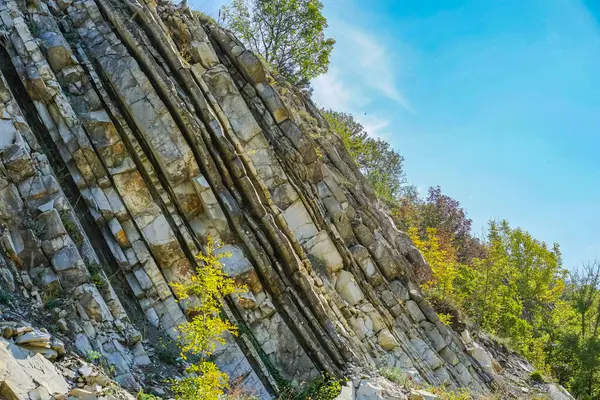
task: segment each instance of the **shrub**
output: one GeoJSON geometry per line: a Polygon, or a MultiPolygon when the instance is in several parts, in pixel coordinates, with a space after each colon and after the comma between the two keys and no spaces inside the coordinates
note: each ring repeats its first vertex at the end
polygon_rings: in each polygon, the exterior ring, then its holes
{"type": "Polygon", "coordinates": [[[93,350],[89,350],[86,355],[86,360],[91,363],[96,363],[101,359],[102,355],[97,351],[93,350]]]}
{"type": "Polygon", "coordinates": [[[538,383],[543,383],[544,381],[541,371],[535,370],[530,374],[530,378],[533,382],[538,383]]]}
{"type": "Polygon", "coordinates": [[[473,399],[473,397],[467,388],[462,388],[456,391],[448,391],[442,387],[430,387],[425,390],[427,390],[434,394],[438,395],[440,400],[469,400],[473,399]]]}
{"type": "Polygon", "coordinates": [[[384,377],[392,382],[396,383],[402,386],[407,388],[411,388],[414,386],[414,382],[398,368],[392,367],[386,367],[379,370],[379,373],[384,377]]]}
{"type": "Polygon", "coordinates": [[[283,386],[278,400],[331,400],[336,398],[340,394],[342,382],[336,379],[331,375],[327,373],[322,373],[319,377],[308,383],[293,387],[289,384],[283,386]]]}
{"type": "Polygon", "coordinates": [[[94,274],[92,275],[91,276],[91,281],[95,284],[98,289],[105,287],[106,283],[102,275],[98,274],[94,274]]]}
{"type": "Polygon", "coordinates": [[[156,352],[158,359],[164,363],[171,365],[175,365],[178,363],[179,351],[176,345],[170,338],[166,339],[161,338],[157,347],[156,352]]]}
{"type": "Polygon", "coordinates": [[[137,400],[162,400],[161,398],[152,394],[146,393],[142,390],[140,390],[137,394],[137,400]]]}
{"type": "Polygon", "coordinates": [[[8,289],[4,288],[5,287],[0,286],[0,304],[9,305],[13,302],[13,297],[8,291],[8,289]]]}
{"type": "Polygon", "coordinates": [[[51,310],[52,310],[61,306],[62,302],[62,301],[60,298],[52,297],[48,299],[47,299],[44,305],[46,309],[51,310]]]}
{"type": "Polygon", "coordinates": [[[324,372],[320,377],[312,381],[305,390],[300,393],[295,399],[300,400],[309,399],[314,400],[333,400],[341,393],[341,382],[337,380],[332,376],[324,372]]]}
{"type": "Polygon", "coordinates": [[[245,291],[245,288],[237,287],[233,279],[229,278],[223,270],[220,259],[232,255],[228,253],[215,254],[214,250],[218,249],[219,245],[209,236],[205,251],[197,256],[199,262],[196,268],[196,275],[192,276],[185,284],[174,283],[172,287],[180,300],[192,297],[198,301],[189,310],[189,315],[193,315],[192,319],[179,327],[181,347],[180,355],[185,361],[190,355],[198,356],[198,361],[186,368],[187,376],[180,380],[173,382],[173,389],[176,399],[187,400],[217,400],[224,395],[224,391],[228,386],[228,376],[219,370],[215,364],[207,359],[215,350],[218,343],[224,344],[225,340],[222,335],[226,332],[236,335],[237,331],[235,326],[221,316],[220,311],[223,305],[224,296],[245,291]]]}

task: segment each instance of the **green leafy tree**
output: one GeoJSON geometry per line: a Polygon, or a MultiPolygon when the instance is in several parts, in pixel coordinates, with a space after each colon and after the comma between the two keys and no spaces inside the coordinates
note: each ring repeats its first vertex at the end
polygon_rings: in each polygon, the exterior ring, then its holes
{"type": "Polygon", "coordinates": [[[207,358],[216,350],[217,344],[225,344],[223,334],[227,332],[237,334],[236,326],[221,317],[220,313],[225,297],[234,293],[245,291],[245,288],[236,286],[234,280],[226,275],[222,268],[220,258],[232,256],[224,252],[216,254],[215,251],[218,246],[210,236],[204,253],[198,255],[199,262],[195,274],[185,283],[175,283],[171,285],[180,300],[190,299],[194,305],[188,309],[189,315],[193,315],[191,320],[179,326],[181,347],[181,357],[186,360],[189,354],[198,357],[199,361],[186,368],[187,377],[173,383],[173,390],[178,400],[218,400],[224,393],[224,389],[228,388],[228,376],[219,370],[217,366],[207,358]]]}
{"type": "Polygon", "coordinates": [[[399,196],[405,182],[403,167],[404,158],[390,147],[389,143],[377,138],[370,137],[361,124],[355,120],[352,114],[330,110],[322,110],[323,115],[327,121],[332,131],[341,137],[350,155],[373,188],[381,198],[393,202],[399,196]]]}
{"type": "Polygon", "coordinates": [[[530,358],[540,369],[547,371],[544,348],[550,341],[550,333],[555,327],[553,323],[553,314],[561,300],[564,289],[565,272],[562,268],[560,252],[556,244],[550,250],[546,244],[535,239],[527,232],[519,228],[511,228],[507,221],[495,222],[491,221],[489,225],[486,243],[486,259],[473,259],[471,264],[460,272],[455,285],[458,291],[463,291],[464,305],[468,313],[481,328],[510,340],[514,348],[530,358]]]}
{"type": "Polygon", "coordinates": [[[441,241],[453,247],[456,253],[457,259],[460,263],[469,263],[472,258],[485,258],[485,248],[478,238],[474,237],[471,231],[472,221],[467,216],[459,201],[443,193],[439,186],[430,187],[426,197],[421,198],[414,187],[404,186],[392,214],[397,225],[405,230],[415,226],[423,239],[428,228],[435,228],[441,241]]]}
{"type": "Polygon", "coordinates": [[[233,31],[246,46],[262,56],[267,63],[276,69],[276,71],[298,86],[307,87],[310,80],[328,71],[329,57],[335,43],[334,39],[325,37],[324,31],[327,27],[327,22],[321,11],[323,6],[319,0],[233,0],[232,5],[223,7],[222,14],[226,26],[233,31]]]}
{"type": "Polygon", "coordinates": [[[585,265],[582,269],[572,272],[563,297],[566,304],[561,304],[561,309],[554,314],[560,313],[553,336],[554,340],[548,348],[549,357],[551,361],[552,371],[560,383],[568,387],[576,398],[587,399],[595,399],[600,398],[600,263],[596,262],[585,265]]]}

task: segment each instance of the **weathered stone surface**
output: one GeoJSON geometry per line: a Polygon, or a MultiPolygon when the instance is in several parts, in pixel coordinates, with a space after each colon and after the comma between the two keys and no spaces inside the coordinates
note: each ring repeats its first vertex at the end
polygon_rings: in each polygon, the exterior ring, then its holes
{"type": "Polygon", "coordinates": [[[335,287],[337,291],[343,299],[351,305],[354,305],[363,300],[364,300],[364,295],[355,280],[354,276],[347,271],[343,270],[339,274],[336,283],[335,287]]]}
{"type": "Polygon", "coordinates": [[[0,397],[12,400],[29,399],[29,392],[36,389],[41,389],[42,398],[49,399],[51,394],[59,394],[66,395],[70,389],[68,384],[61,375],[55,368],[52,363],[45,358],[40,354],[32,353],[15,345],[10,343],[3,339],[0,339],[0,397]]]}
{"type": "Polygon", "coordinates": [[[15,339],[15,343],[21,345],[25,345],[25,344],[33,346],[44,347],[50,347],[50,342],[51,336],[47,333],[42,332],[38,331],[31,331],[19,336],[15,339]]]}
{"type": "Polygon", "coordinates": [[[254,84],[258,84],[264,82],[266,79],[265,73],[261,63],[257,56],[253,52],[246,50],[236,57],[239,64],[242,72],[250,82],[254,84]]]}
{"type": "Polygon", "coordinates": [[[104,300],[94,284],[86,284],[78,288],[76,296],[79,297],[79,303],[87,315],[91,318],[97,321],[112,321],[113,317],[104,300]]]}
{"type": "Polygon", "coordinates": [[[548,395],[551,400],[572,400],[575,398],[569,394],[562,386],[553,384],[548,385],[548,395]]]}
{"type": "Polygon", "coordinates": [[[426,319],[425,316],[419,307],[417,303],[411,300],[407,300],[405,304],[406,308],[415,322],[417,322],[417,323],[426,319]]]}
{"type": "Polygon", "coordinates": [[[383,349],[387,351],[391,351],[392,350],[398,346],[398,344],[396,340],[387,329],[384,329],[379,332],[378,337],[378,342],[379,344],[383,349]]]}
{"type": "Polygon", "coordinates": [[[63,36],[55,32],[46,32],[41,37],[42,44],[46,52],[46,56],[49,63],[54,72],[60,72],[65,66],[76,64],[76,61],[73,56],[70,48],[63,36]]]}
{"type": "Polygon", "coordinates": [[[482,347],[478,343],[472,342],[468,348],[467,346],[467,351],[481,366],[486,372],[493,376],[495,374],[493,366],[493,359],[489,353],[482,347]]]}
{"type": "Polygon", "coordinates": [[[280,123],[289,117],[289,114],[283,103],[280,98],[272,87],[266,83],[262,82],[255,85],[258,94],[265,103],[267,107],[271,113],[276,123],[280,123]]]}
{"type": "Polygon", "coordinates": [[[383,379],[363,379],[358,384],[355,390],[354,399],[359,400],[402,400],[406,399],[405,394],[397,387],[396,387],[390,382],[383,379]]]}

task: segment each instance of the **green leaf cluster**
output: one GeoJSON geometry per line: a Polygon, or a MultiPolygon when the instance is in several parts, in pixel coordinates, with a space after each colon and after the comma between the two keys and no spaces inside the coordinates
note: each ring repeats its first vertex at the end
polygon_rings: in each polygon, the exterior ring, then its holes
{"type": "Polygon", "coordinates": [[[335,43],[334,39],[325,37],[324,31],[327,27],[327,22],[321,11],[323,6],[319,0],[233,0],[232,5],[223,7],[221,13],[223,17],[225,26],[232,30],[245,46],[257,53],[278,73],[285,77],[292,83],[300,87],[308,87],[310,80],[328,71],[330,54],[335,43]]]}
{"type": "Polygon", "coordinates": [[[340,136],[351,157],[380,198],[392,202],[400,195],[402,187],[405,183],[403,164],[404,158],[398,153],[386,142],[380,139],[370,137],[361,124],[355,120],[352,114],[330,110],[322,110],[322,115],[327,121],[332,132],[340,136]]]}

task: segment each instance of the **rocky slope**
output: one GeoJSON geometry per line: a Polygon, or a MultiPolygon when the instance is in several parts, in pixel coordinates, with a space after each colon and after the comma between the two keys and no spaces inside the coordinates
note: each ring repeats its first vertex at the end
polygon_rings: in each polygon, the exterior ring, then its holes
{"type": "Polygon", "coordinates": [[[396,229],[342,145],[340,138],[331,133],[311,100],[293,88],[277,83],[265,70],[258,58],[230,34],[199,15],[162,0],[0,0],[0,273],[8,285],[39,304],[58,299],[62,303],[53,321],[82,355],[99,352],[121,385],[136,390],[146,377],[139,371],[151,363],[143,337],[151,330],[176,336],[175,327],[186,319],[186,302],[177,303],[169,284],[189,278],[209,236],[221,240],[232,257],[224,259],[226,271],[248,287],[250,292],[228,299],[225,313],[244,329],[219,350],[215,360],[222,369],[261,399],[277,395],[282,381],[306,382],[325,370],[337,376],[359,376],[383,366],[395,366],[419,382],[486,393],[502,378],[491,356],[480,346],[443,325],[417,288],[418,278],[429,275],[429,268],[406,234],[396,229]]]}

